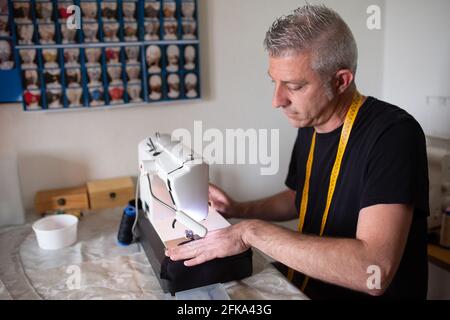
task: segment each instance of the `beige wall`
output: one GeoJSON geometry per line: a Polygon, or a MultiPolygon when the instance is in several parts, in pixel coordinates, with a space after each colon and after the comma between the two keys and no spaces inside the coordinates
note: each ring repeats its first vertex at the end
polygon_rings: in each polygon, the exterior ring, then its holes
{"type": "Polygon", "coordinates": [[[450,24],[448,17],[450,10],[450,0],[433,0],[429,1],[417,0],[387,0],[386,5],[386,20],[384,54],[384,62],[383,95],[385,99],[406,109],[419,121],[427,134],[436,137],[450,139],[450,38],[449,34],[450,24]],[[448,97],[445,103],[433,97],[448,97]],[[427,96],[432,98],[427,102],[427,96]]]}
{"type": "MultiPolygon", "coordinates": [[[[155,131],[170,132],[177,128],[193,129],[193,120],[202,120],[204,129],[216,127],[221,130],[228,128],[280,128],[280,169],[278,174],[273,176],[260,176],[258,165],[212,165],[210,179],[225,188],[233,196],[240,200],[269,195],[282,189],[292,146],[296,133],[279,112],[271,109],[271,98],[272,86],[267,76],[267,59],[262,44],[265,33],[274,18],[299,6],[304,1],[284,0],[200,0],[201,65],[202,71],[203,100],[192,103],[181,103],[106,110],[92,110],[46,113],[24,113],[19,106],[0,106],[0,156],[17,156],[20,186],[24,205],[27,209],[32,208],[34,195],[37,190],[78,185],[94,179],[137,174],[137,142],[155,131]]],[[[366,27],[366,7],[371,4],[378,4],[383,8],[384,0],[345,1],[324,1],[343,15],[353,30],[359,44],[360,58],[357,81],[364,93],[380,96],[382,84],[383,31],[369,31],[366,27]]],[[[16,173],[11,171],[9,179],[16,179],[16,173]]],[[[2,177],[0,184],[7,180],[2,177]]]]}

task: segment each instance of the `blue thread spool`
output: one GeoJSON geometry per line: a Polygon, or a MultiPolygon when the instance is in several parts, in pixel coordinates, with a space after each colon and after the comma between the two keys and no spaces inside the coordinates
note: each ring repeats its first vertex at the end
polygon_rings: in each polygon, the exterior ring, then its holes
{"type": "Polygon", "coordinates": [[[128,246],[133,240],[132,228],[135,220],[136,215],[136,211],[134,207],[130,205],[129,205],[124,209],[122,219],[120,224],[117,238],[118,242],[119,245],[124,246],[128,246]]]}

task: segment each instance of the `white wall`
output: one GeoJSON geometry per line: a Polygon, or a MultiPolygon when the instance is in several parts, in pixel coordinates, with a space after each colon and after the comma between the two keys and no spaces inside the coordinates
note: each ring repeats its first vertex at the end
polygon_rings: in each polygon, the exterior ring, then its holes
{"type": "Polygon", "coordinates": [[[18,171],[17,158],[10,155],[0,154],[0,175],[1,179],[0,188],[0,226],[15,224],[21,224],[25,222],[25,215],[21,196],[21,192],[18,177],[18,171]]]}
{"type": "Polygon", "coordinates": [[[450,98],[443,104],[437,99],[431,99],[428,105],[426,96],[437,96],[450,97],[450,22],[448,15],[450,11],[450,0],[433,0],[429,1],[417,0],[387,0],[385,9],[386,15],[383,91],[383,95],[385,99],[406,109],[419,121],[428,135],[450,139],[450,98]]]}
{"type": "MultiPolygon", "coordinates": [[[[242,200],[269,195],[282,189],[292,146],[296,133],[279,112],[271,108],[272,86],[267,76],[267,58],[262,46],[265,33],[275,17],[285,14],[301,5],[303,1],[291,0],[200,0],[201,66],[204,99],[199,102],[168,105],[152,105],[127,109],[97,110],[50,113],[24,113],[19,106],[0,106],[0,156],[17,155],[23,202],[27,209],[33,208],[33,196],[37,190],[78,185],[94,179],[137,174],[137,142],[154,131],[169,132],[177,128],[193,129],[193,120],[202,120],[204,129],[213,127],[222,130],[226,128],[280,128],[280,170],[276,176],[261,176],[257,165],[212,165],[210,179],[225,188],[235,199],[242,200]]],[[[357,80],[363,92],[377,96],[381,95],[382,79],[383,33],[379,31],[369,31],[366,27],[366,7],[371,4],[378,4],[383,8],[384,0],[324,1],[343,15],[354,32],[360,48],[360,60],[357,80]]],[[[7,181],[1,177],[0,184],[7,181]]]]}

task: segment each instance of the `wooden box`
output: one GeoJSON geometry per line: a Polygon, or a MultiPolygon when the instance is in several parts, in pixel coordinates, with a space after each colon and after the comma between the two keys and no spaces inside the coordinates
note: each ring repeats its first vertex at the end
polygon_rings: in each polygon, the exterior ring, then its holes
{"type": "Polygon", "coordinates": [[[61,210],[78,209],[80,210],[89,209],[89,205],[87,191],[86,187],[82,187],[68,188],[48,190],[38,191],[35,197],[35,206],[36,212],[40,214],[44,214],[50,210],[61,210]]]}
{"type": "Polygon", "coordinates": [[[119,178],[100,180],[92,181],[87,183],[87,189],[89,198],[90,208],[94,209],[111,208],[121,206],[125,206],[130,200],[134,199],[135,195],[134,183],[131,177],[125,177],[123,178],[119,178]]]}

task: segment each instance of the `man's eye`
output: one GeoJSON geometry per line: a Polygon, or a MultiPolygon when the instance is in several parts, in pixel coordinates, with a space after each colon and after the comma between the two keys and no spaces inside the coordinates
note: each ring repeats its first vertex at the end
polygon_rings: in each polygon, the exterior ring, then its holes
{"type": "Polygon", "coordinates": [[[292,86],[287,86],[288,90],[293,91],[298,91],[303,88],[301,87],[303,86],[297,86],[293,85],[295,86],[290,85],[292,86]]]}

